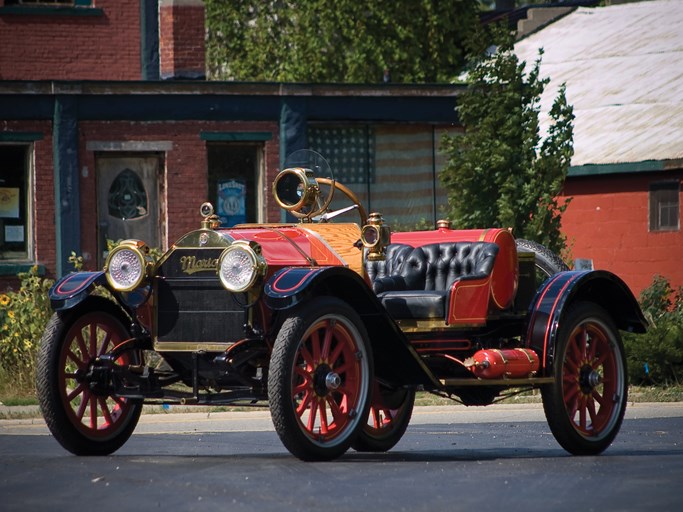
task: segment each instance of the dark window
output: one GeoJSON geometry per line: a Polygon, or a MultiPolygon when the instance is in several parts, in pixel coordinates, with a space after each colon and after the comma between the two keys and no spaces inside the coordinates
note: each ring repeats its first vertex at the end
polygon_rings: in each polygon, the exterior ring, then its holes
{"type": "Polygon", "coordinates": [[[257,212],[259,200],[259,153],[262,147],[257,144],[219,143],[209,143],[207,147],[209,194],[210,200],[213,204],[223,226],[227,227],[246,222],[255,222],[259,220],[257,212]]]}
{"type": "Polygon", "coordinates": [[[90,5],[92,0],[88,0],[85,2],[77,0],[5,0],[5,5],[57,5],[62,6],[85,5],[90,5]]]}
{"type": "Polygon", "coordinates": [[[130,169],[124,169],[113,181],[108,194],[108,209],[109,215],[122,220],[127,220],[139,218],[147,215],[148,211],[148,204],[147,195],[142,181],[136,173],[130,169]]]}
{"type": "Polygon", "coordinates": [[[0,260],[27,260],[28,256],[30,236],[29,197],[29,145],[0,145],[0,260]]]}
{"type": "Polygon", "coordinates": [[[676,231],[680,229],[680,184],[679,180],[669,180],[651,183],[649,189],[649,213],[650,217],[649,221],[650,231],[676,231]]]}

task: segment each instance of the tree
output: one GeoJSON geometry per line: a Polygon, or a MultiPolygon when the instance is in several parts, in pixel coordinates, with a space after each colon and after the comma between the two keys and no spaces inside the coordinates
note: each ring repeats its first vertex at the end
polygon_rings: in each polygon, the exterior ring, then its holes
{"type": "Polygon", "coordinates": [[[442,148],[447,156],[447,163],[441,174],[442,182],[448,191],[450,216],[457,228],[509,227],[517,237],[534,240],[557,252],[564,250],[565,239],[560,230],[561,216],[569,202],[558,200],[573,153],[573,108],[567,103],[564,84],[560,89],[549,113],[550,125],[546,138],[541,141],[539,125],[540,98],[549,80],[540,78],[539,69],[543,51],[526,75],[524,62],[520,62],[514,53],[512,35],[498,30],[496,37],[501,41],[495,51],[479,52],[470,65],[466,91],[458,97],[457,111],[465,130],[464,134],[444,137],[442,148]]]}
{"type": "Polygon", "coordinates": [[[367,1],[349,0],[273,0],[261,2],[250,0],[207,0],[205,6],[208,32],[207,47],[209,75],[215,80],[365,83],[382,82],[385,68],[390,71],[392,81],[407,83],[447,82],[458,72],[464,62],[463,40],[468,30],[477,23],[479,0],[384,0],[367,1]]]}

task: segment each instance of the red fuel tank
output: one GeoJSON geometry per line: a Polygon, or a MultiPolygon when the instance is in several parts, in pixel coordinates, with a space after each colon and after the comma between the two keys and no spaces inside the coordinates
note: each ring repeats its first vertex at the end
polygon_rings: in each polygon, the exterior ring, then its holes
{"type": "Polygon", "coordinates": [[[507,378],[524,378],[529,377],[536,373],[541,365],[538,356],[532,349],[518,348],[513,349],[488,349],[479,351],[465,361],[464,365],[478,377],[486,379],[507,378]]]}

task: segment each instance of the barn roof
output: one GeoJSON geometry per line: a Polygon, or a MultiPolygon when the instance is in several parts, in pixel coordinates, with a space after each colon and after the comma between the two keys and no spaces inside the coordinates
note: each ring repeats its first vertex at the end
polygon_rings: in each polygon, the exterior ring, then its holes
{"type": "Polygon", "coordinates": [[[593,174],[607,168],[618,169],[622,172],[635,172],[681,166],[683,156],[683,2],[679,0],[653,0],[641,2],[592,8],[578,8],[564,17],[516,43],[515,50],[519,58],[529,64],[537,60],[539,48],[544,48],[540,75],[550,77],[551,81],[541,101],[541,123],[547,126],[547,114],[560,84],[567,83],[567,98],[575,112],[574,153],[570,175],[593,174]]]}

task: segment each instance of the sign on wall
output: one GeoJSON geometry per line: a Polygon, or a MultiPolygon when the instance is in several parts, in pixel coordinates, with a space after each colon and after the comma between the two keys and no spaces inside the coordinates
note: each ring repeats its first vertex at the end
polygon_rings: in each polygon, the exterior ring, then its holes
{"type": "Polygon", "coordinates": [[[7,218],[19,218],[19,204],[20,192],[19,188],[8,188],[2,187],[0,190],[0,217],[7,218]]]}
{"type": "Polygon", "coordinates": [[[233,226],[233,225],[246,222],[246,184],[245,180],[233,179],[218,181],[218,198],[217,213],[223,226],[233,226]]]}

